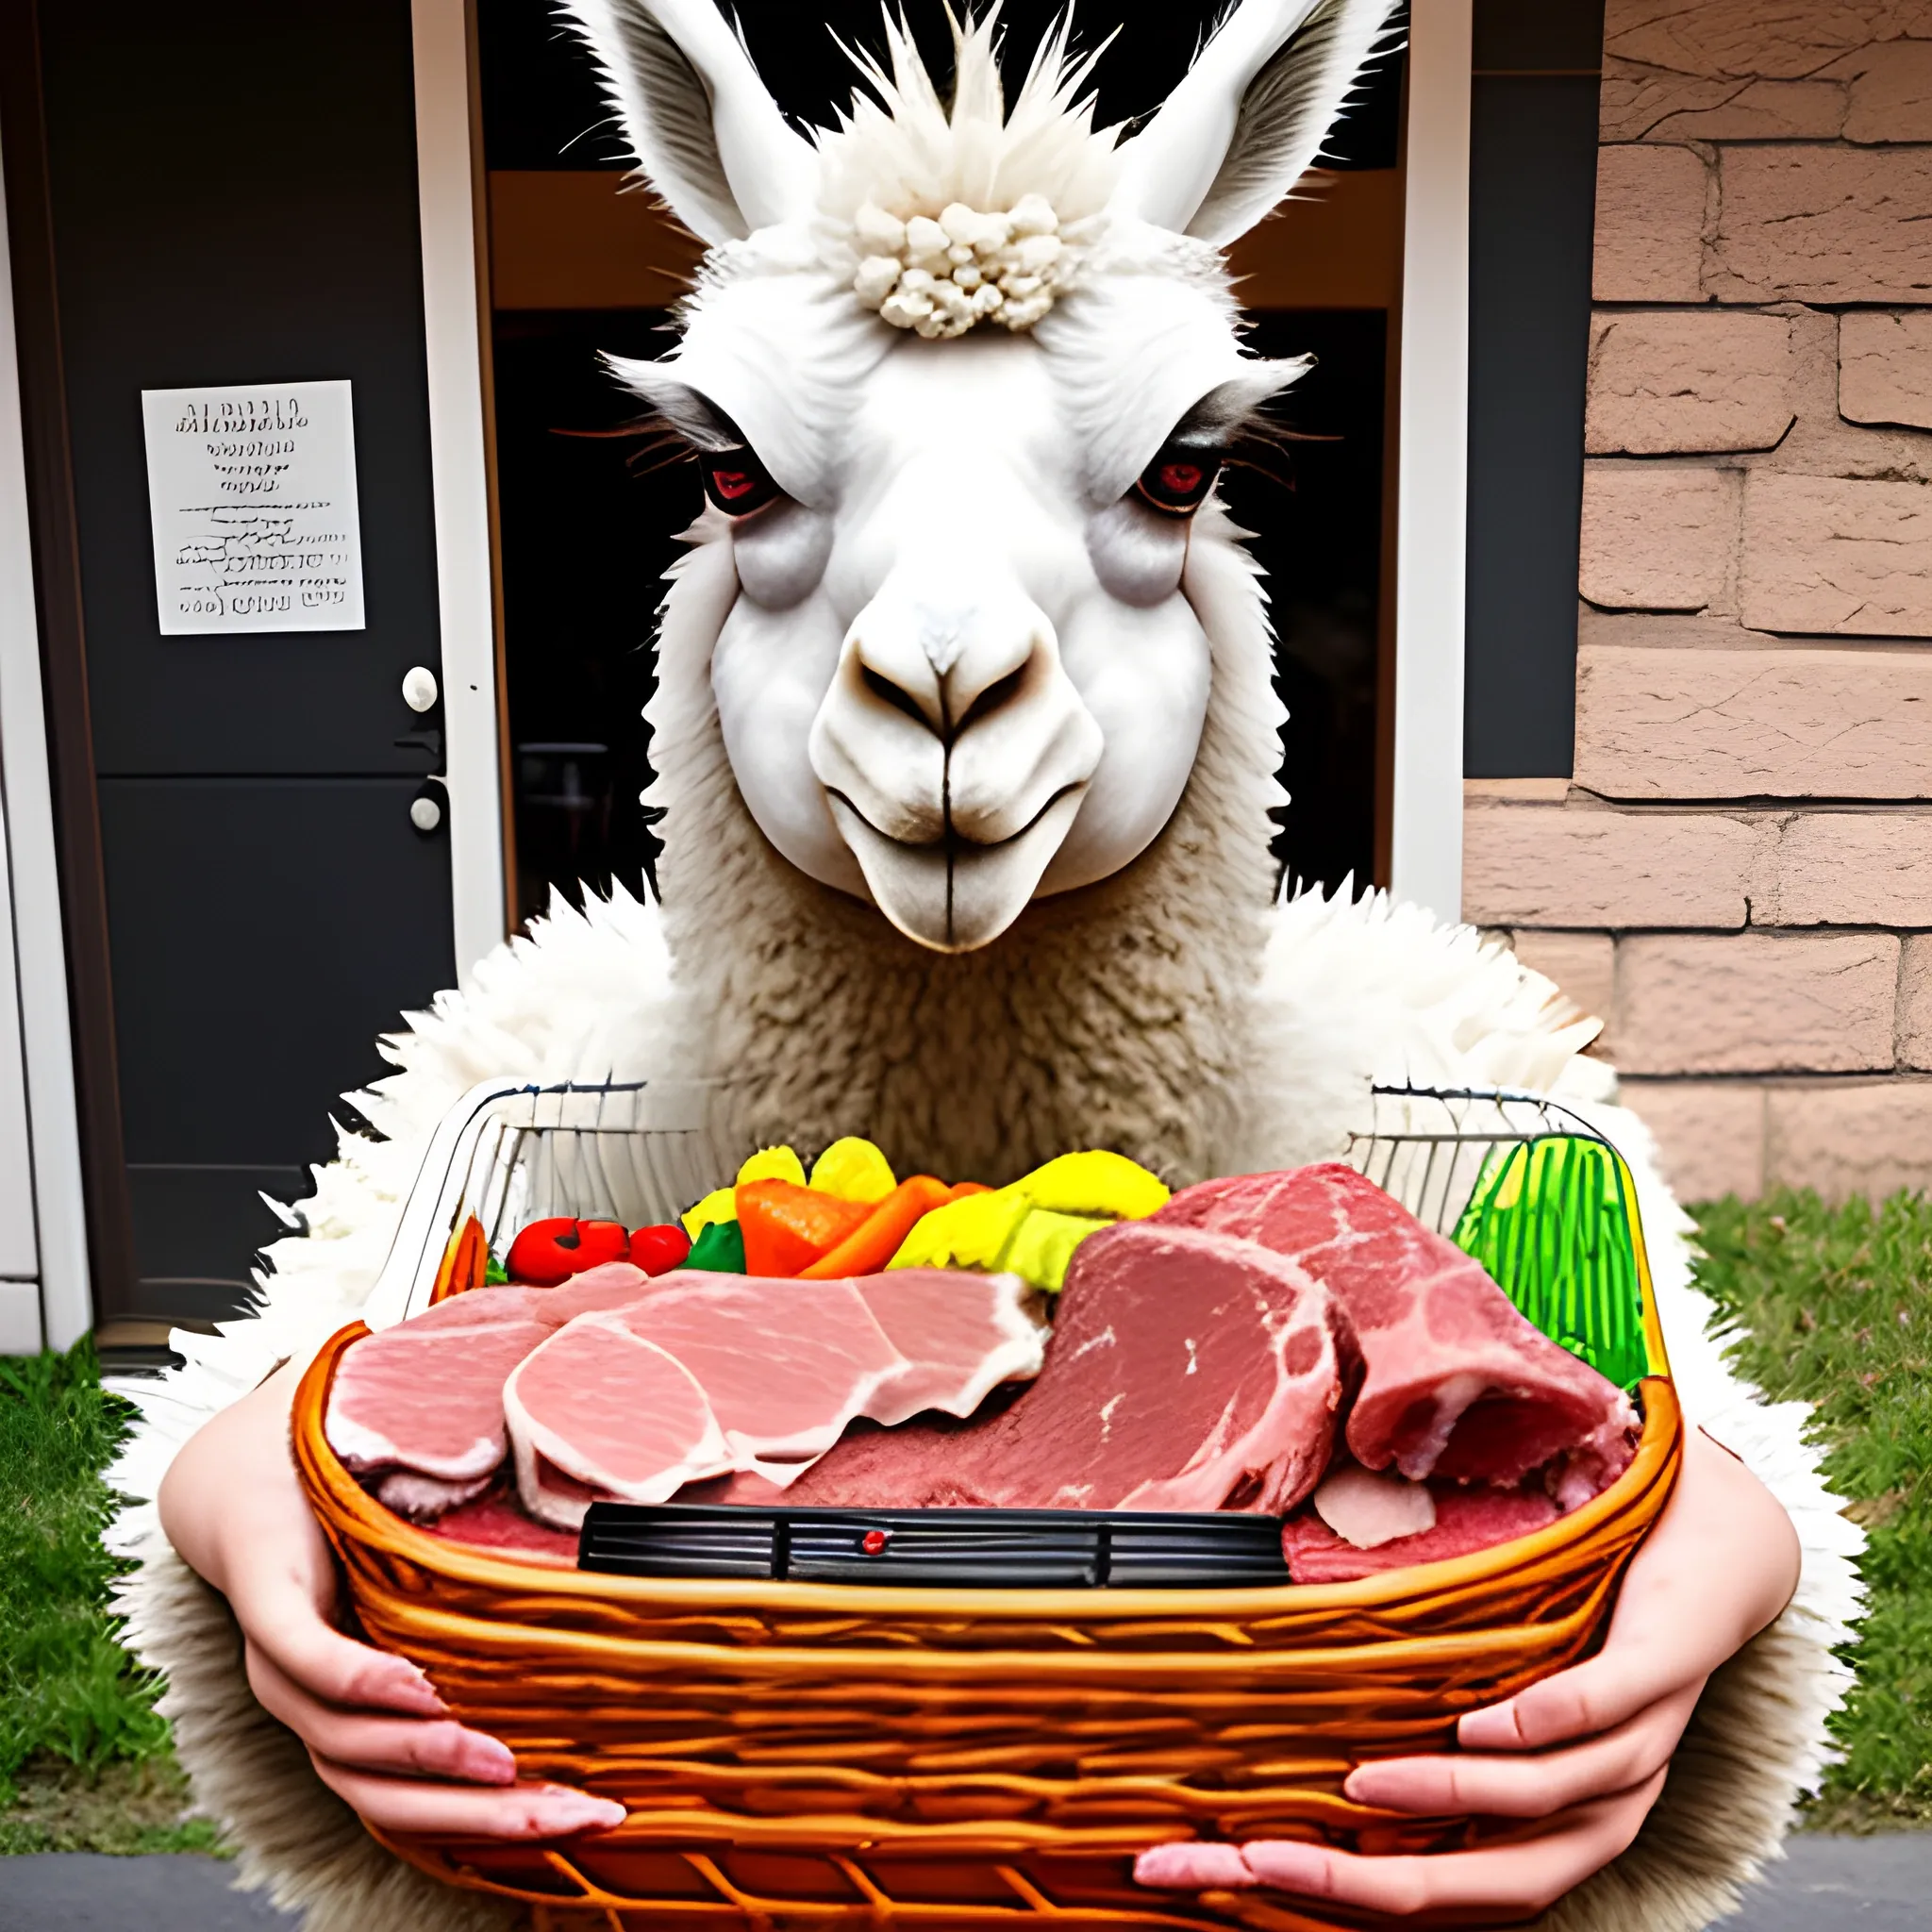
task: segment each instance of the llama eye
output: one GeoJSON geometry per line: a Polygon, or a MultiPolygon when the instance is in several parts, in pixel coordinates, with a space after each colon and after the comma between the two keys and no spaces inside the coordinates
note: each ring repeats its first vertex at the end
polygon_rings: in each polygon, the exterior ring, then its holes
{"type": "Polygon", "coordinates": [[[721,451],[699,452],[704,490],[711,503],[728,516],[739,519],[765,506],[782,492],[751,450],[742,446],[721,451]]]}
{"type": "Polygon", "coordinates": [[[1169,443],[1160,450],[1137,481],[1135,491],[1149,507],[1165,516],[1189,517],[1198,509],[1218,475],[1222,460],[1220,452],[1195,444],[1169,443]]]}

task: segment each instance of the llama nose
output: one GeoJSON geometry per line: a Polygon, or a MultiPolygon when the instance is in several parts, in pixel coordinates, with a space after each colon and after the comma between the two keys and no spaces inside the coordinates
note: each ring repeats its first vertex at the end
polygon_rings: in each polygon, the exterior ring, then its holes
{"type": "Polygon", "coordinates": [[[856,619],[848,641],[866,681],[876,695],[924,723],[949,744],[968,724],[986,715],[1017,689],[1026,667],[1051,642],[1051,625],[1042,612],[1018,591],[955,599],[925,593],[904,597],[893,595],[890,585],[856,619]]]}

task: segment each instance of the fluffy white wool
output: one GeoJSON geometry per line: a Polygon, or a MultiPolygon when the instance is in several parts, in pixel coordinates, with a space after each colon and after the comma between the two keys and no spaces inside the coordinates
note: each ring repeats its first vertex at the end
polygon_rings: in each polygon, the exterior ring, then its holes
{"type": "Polygon", "coordinates": [[[941,99],[902,22],[887,16],[888,58],[883,68],[862,54],[858,58],[864,84],[834,128],[819,134],[821,233],[835,263],[848,272],[858,263],[851,232],[860,209],[870,203],[903,221],[918,214],[934,218],[952,202],[980,210],[1008,209],[1025,196],[1042,197],[1064,225],[1098,214],[1112,192],[1120,172],[1114,131],[1093,129],[1091,96],[1080,99],[1097,53],[1076,58],[1070,51],[1071,20],[1064,16],[1045,38],[1010,106],[1005,102],[997,58],[998,15],[989,10],[958,35],[956,77],[949,101],[941,99]]]}

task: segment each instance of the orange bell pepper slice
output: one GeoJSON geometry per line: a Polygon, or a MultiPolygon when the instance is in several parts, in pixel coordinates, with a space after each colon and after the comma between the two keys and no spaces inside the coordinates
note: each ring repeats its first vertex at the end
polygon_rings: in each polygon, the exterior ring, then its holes
{"type": "Polygon", "coordinates": [[[746,1274],[756,1276],[796,1277],[828,1250],[834,1249],[874,1211],[871,1208],[781,1179],[770,1178],[742,1183],[735,1191],[737,1216],[743,1239],[746,1274]]]}
{"type": "Polygon", "coordinates": [[[479,1220],[474,1215],[468,1217],[448,1242],[431,1291],[430,1305],[437,1305],[450,1296],[484,1285],[489,1258],[488,1241],[479,1220]]]}
{"type": "Polygon", "coordinates": [[[936,1208],[965,1195],[987,1191],[981,1183],[964,1183],[953,1188],[930,1175],[916,1175],[905,1181],[867,1211],[865,1217],[843,1240],[800,1271],[801,1279],[835,1279],[882,1273],[917,1221],[936,1208]]]}

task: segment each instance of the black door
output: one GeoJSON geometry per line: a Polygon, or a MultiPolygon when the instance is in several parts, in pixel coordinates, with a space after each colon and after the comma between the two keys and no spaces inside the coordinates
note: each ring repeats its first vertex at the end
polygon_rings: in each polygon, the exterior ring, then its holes
{"type": "MultiPolygon", "coordinates": [[[[257,1191],[287,1200],[307,1192],[306,1164],[330,1157],[333,1097],[381,1074],[375,1038],[454,976],[447,828],[418,830],[409,810],[439,758],[441,707],[418,718],[400,695],[407,671],[439,665],[408,0],[100,0],[38,5],[42,182],[21,179],[19,128],[8,127],[13,227],[36,186],[50,244],[42,302],[61,364],[58,397],[47,394],[46,342],[26,382],[38,449],[64,431],[78,608],[63,628],[58,584],[42,597],[63,813],[85,814],[73,766],[90,760],[107,995],[77,1019],[96,1088],[85,1121],[99,1314],[215,1318],[242,1302],[255,1248],[277,1231],[257,1191]],[[352,383],[366,626],[361,631],[164,637],[158,632],[142,435],[142,391],[327,380],[352,383]]],[[[85,950],[85,841],[62,826],[70,931],[85,950]]],[[[47,462],[36,462],[37,548],[48,560],[47,462]]],[[[89,995],[84,959],[75,969],[77,1006],[89,995]]],[[[17,243],[16,285],[32,276],[17,243]]]]}

